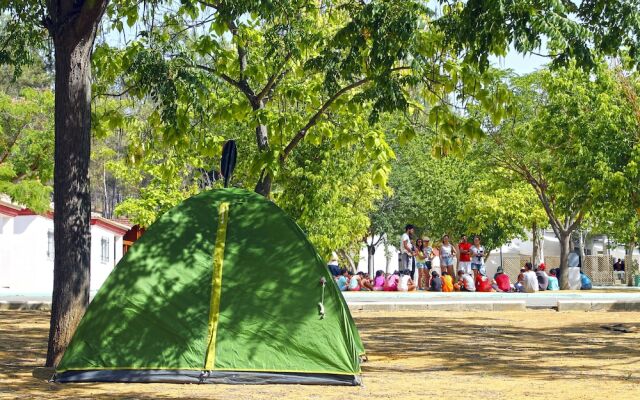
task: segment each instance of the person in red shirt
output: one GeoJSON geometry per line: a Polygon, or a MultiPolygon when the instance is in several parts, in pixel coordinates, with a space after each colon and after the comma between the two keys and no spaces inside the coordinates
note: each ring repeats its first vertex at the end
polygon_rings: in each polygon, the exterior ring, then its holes
{"type": "Polygon", "coordinates": [[[511,285],[509,276],[503,272],[503,268],[499,267],[494,277],[494,279],[496,282],[498,289],[503,292],[510,292],[511,290],[511,285]]]}
{"type": "Polygon", "coordinates": [[[459,254],[458,271],[463,271],[465,274],[472,275],[471,266],[471,252],[470,250],[472,245],[467,240],[467,236],[462,234],[461,241],[458,245],[459,254]]]}
{"type": "Polygon", "coordinates": [[[493,290],[490,280],[480,272],[478,272],[475,278],[475,284],[477,293],[478,292],[492,292],[493,290]]]}

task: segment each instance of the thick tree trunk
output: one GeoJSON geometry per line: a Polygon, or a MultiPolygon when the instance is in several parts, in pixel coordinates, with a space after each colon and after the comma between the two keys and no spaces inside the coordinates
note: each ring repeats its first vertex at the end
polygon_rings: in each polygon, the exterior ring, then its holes
{"type": "Polygon", "coordinates": [[[561,289],[565,290],[569,289],[569,282],[568,257],[571,250],[571,233],[563,232],[558,237],[560,244],[560,275],[561,289]]]}
{"type": "Polygon", "coordinates": [[[536,223],[532,223],[532,258],[533,264],[537,266],[541,263],[540,252],[540,232],[538,228],[536,223]]]}
{"type": "Polygon", "coordinates": [[[368,272],[371,278],[375,275],[374,267],[375,268],[374,260],[375,250],[376,250],[374,245],[368,245],[370,244],[367,245],[368,251],[368,272]]]}
{"type": "Polygon", "coordinates": [[[90,269],[90,220],[91,204],[89,182],[90,143],[91,133],[91,71],[90,58],[97,27],[106,6],[107,0],[97,0],[90,5],[79,2],[48,3],[51,20],[49,29],[52,35],[55,49],[55,159],[54,182],[54,237],[55,249],[52,306],[46,367],[55,367],[59,363],[70,340],[86,309],[89,299],[90,269]]]}

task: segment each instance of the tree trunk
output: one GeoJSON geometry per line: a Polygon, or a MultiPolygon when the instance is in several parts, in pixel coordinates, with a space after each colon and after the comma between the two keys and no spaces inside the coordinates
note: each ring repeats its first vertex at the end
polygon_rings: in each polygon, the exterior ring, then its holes
{"type": "Polygon", "coordinates": [[[375,266],[374,261],[375,250],[376,250],[375,246],[367,244],[368,254],[368,272],[370,277],[374,277],[374,270],[375,266]]]}
{"type": "Polygon", "coordinates": [[[255,187],[254,191],[259,194],[265,197],[269,197],[270,195],[272,184],[272,177],[271,173],[263,169],[260,178],[255,187]]]}
{"type": "Polygon", "coordinates": [[[54,181],[54,239],[55,249],[52,304],[49,339],[46,366],[51,368],[57,366],[86,309],[89,299],[90,269],[90,219],[91,205],[89,181],[90,144],[91,132],[91,70],[90,57],[97,28],[108,0],[97,0],[90,3],[80,1],[49,2],[49,30],[52,36],[55,50],[55,158],[54,181]]]}
{"type": "Polygon", "coordinates": [[[540,254],[540,232],[538,228],[536,223],[533,223],[532,226],[532,260],[535,267],[541,263],[540,254]]]}
{"type": "Polygon", "coordinates": [[[558,237],[560,244],[560,277],[561,289],[565,290],[569,289],[569,283],[568,256],[571,250],[571,232],[562,232],[558,237]]]}
{"type": "MultiPolygon", "coordinates": [[[[269,197],[271,192],[272,180],[272,173],[266,169],[263,169],[255,188],[255,192],[265,197],[269,197]]],[[[269,150],[268,130],[266,125],[260,124],[256,128],[256,143],[260,152],[264,152],[269,150]]],[[[263,99],[251,105],[254,111],[255,112],[264,109],[265,105],[263,99]]]]}

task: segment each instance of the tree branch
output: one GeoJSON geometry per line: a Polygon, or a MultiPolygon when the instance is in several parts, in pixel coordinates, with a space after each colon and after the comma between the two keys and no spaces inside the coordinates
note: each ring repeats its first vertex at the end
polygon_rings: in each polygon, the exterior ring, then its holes
{"type": "Polygon", "coordinates": [[[290,51],[285,57],[281,64],[276,70],[269,78],[266,84],[262,90],[256,95],[256,99],[259,101],[263,99],[269,93],[274,89],[277,82],[278,82],[286,75],[287,71],[283,69],[292,56],[290,51]]]}
{"type": "Polygon", "coordinates": [[[192,64],[193,67],[200,69],[215,75],[219,77],[231,85],[239,89],[249,100],[251,103],[255,98],[255,94],[248,85],[245,81],[237,81],[225,74],[217,71],[215,69],[205,65],[199,64],[192,64]]]}
{"type": "MultiPolygon", "coordinates": [[[[334,102],[341,96],[346,93],[371,81],[371,77],[367,77],[346,86],[336,92],[313,114],[304,127],[299,130],[291,140],[284,150],[280,157],[281,161],[284,162],[291,152],[306,135],[309,129],[316,125],[319,119],[334,102]]],[[[392,72],[411,69],[410,67],[399,67],[389,70],[392,72]]]]}

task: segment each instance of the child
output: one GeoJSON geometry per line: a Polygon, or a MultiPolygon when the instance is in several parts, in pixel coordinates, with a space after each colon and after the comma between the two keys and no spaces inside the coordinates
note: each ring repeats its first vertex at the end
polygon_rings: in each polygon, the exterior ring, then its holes
{"type": "Polygon", "coordinates": [[[354,274],[350,279],[349,282],[348,291],[360,291],[361,287],[360,282],[360,277],[358,274],[354,274]]]}
{"type": "Polygon", "coordinates": [[[376,278],[375,276],[373,290],[376,291],[382,291],[384,288],[385,283],[385,279],[384,274],[382,270],[378,270],[376,273],[376,278]]]}
{"type": "Polygon", "coordinates": [[[407,270],[403,271],[403,273],[400,277],[400,279],[397,286],[397,290],[400,291],[414,291],[416,290],[416,286],[413,282],[410,275],[411,275],[411,271],[407,269],[407,270]]]}
{"type": "Polygon", "coordinates": [[[464,273],[461,269],[458,273],[458,282],[453,286],[459,291],[475,292],[476,290],[473,278],[469,275],[464,273]]]}
{"type": "Polygon", "coordinates": [[[495,290],[492,287],[491,281],[489,281],[487,277],[483,275],[481,270],[475,270],[474,273],[476,273],[475,283],[476,291],[481,292],[491,292],[495,290]]]}
{"type": "Polygon", "coordinates": [[[448,274],[448,273],[445,269],[442,273],[442,278],[441,276],[442,284],[442,291],[445,292],[453,292],[454,289],[452,276],[448,274]]]}
{"type": "Polygon", "coordinates": [[[550,274],[550,275],[548,279],[548,283],[547,290],[559,290],[559,282],[556,275],[556,271],[551,269],[550,274]]]}
{"type": "Polygon", "coordinates": [[[342,269],[340,275],[336,278],[336,282],[340,291],[347,291],[348,285],[349,275],[347,270],[346,269],[342,269]]]}
{"type": "Polygon", "coordinates": [[[385,283],[384,289],[382,290],[387,291],[397,291],[398,281],[399,280],[398,271],[394,271],[394,273],[389,277],[385,283]]]}
{"type": "Polygon", "coordinates": [[[359,272],[361,285],[361,290],[366,291],[370,291],[374,290],[374,287],[371,281],[370,277],[368,273],[365,273],[359,272]]]}
{"type": "Polygon", "coordinates": [[[432,271],[431,274],[431,281],[429,290],[431,291],[438,292],[442,292],[443,290],[443,283],[437,271],[432,271]]]}

